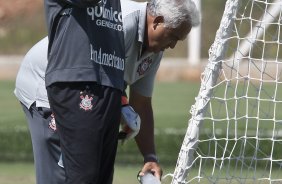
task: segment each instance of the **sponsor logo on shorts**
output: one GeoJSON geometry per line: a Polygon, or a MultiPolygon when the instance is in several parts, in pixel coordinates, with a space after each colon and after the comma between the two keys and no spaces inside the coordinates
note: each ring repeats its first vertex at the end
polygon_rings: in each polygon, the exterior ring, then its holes
{"type": "Polygon", "coordinates": [[[80,97],[80,99],[81,97],[80,108],[86,111],[92,110],[93,105],[92,103],[93,97],[90,96],[90,97],[87,95],[83,96],[85,95],[81,95],[80,97]]]}

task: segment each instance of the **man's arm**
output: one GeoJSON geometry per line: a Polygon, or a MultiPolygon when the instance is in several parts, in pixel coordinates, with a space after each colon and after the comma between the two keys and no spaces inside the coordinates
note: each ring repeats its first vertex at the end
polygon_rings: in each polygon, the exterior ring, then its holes
{"type": "Polygon", "coordinates": [[[151,97],[146,97],[139,94],[133,90],[130,90],[129,103],[133,108],[139,115],[141,119],[141,127],[139,132],[135,139],[138,147],[140,151],[144,158],[144,165],[141,171],[141,175],[142,175],[147,172],[153,172],[156,177],[161,178],[162,171],[159,165],[157,160],[153,158],[156,153],[155,151],[154,136],[154,125],[153,112],[151,100],[151,97]]]}

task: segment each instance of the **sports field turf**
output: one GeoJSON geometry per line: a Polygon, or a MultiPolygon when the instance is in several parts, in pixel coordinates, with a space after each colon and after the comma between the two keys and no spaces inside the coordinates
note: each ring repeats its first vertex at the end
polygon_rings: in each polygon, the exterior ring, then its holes
{"type": "MultiPolygon", "coordinates": [[[[0,183],[3,184],[35,184],[35,177],[33,165],[32,163],[0,163],[0,183]]],[[[116,165],[115,169],[115,173],[114,180],[113,184],[138,184],[137,178],[137,174],[140,169],[140,167],[136,165],[134,165],[126,166],[116,165]]],[[[172,171],[172,168],[167,168],[168,171],[172,171]]]]}

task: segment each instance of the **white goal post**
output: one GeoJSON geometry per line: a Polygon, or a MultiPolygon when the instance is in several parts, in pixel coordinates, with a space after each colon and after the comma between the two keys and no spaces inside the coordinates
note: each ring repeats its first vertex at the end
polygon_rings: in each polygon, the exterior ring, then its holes
{"type": "Polygon", "coordinates": [[[195,103],[191,108],[191,117],[178,158],[175,170],[172,176],[171,184],[196,183],[210,183],[214,184],[237,183],[258,183],[262,184],[269,183],[282,183],[282,47],[282,0],[227,0],[223,16],[213,44],[209,51],[209,61],[202,75],[200,90],[195,103]]]}

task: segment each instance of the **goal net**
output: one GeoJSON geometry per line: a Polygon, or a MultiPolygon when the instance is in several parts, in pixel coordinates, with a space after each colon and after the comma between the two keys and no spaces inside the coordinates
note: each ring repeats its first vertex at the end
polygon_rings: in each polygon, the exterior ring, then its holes
{"type": "Polygon", "coordinates": [[[178,158],[175,170],[172,176],[172,184],[193,183],[223,183],[251,183],[282,183],[282,69],[282,17],[282,0],[227,0],[223,16],[213,44],[209,51],[209,61],[201,77],[201,87],[195,103],[191,108],[191,118],[188,123],[188,127],[178,158]]]}

